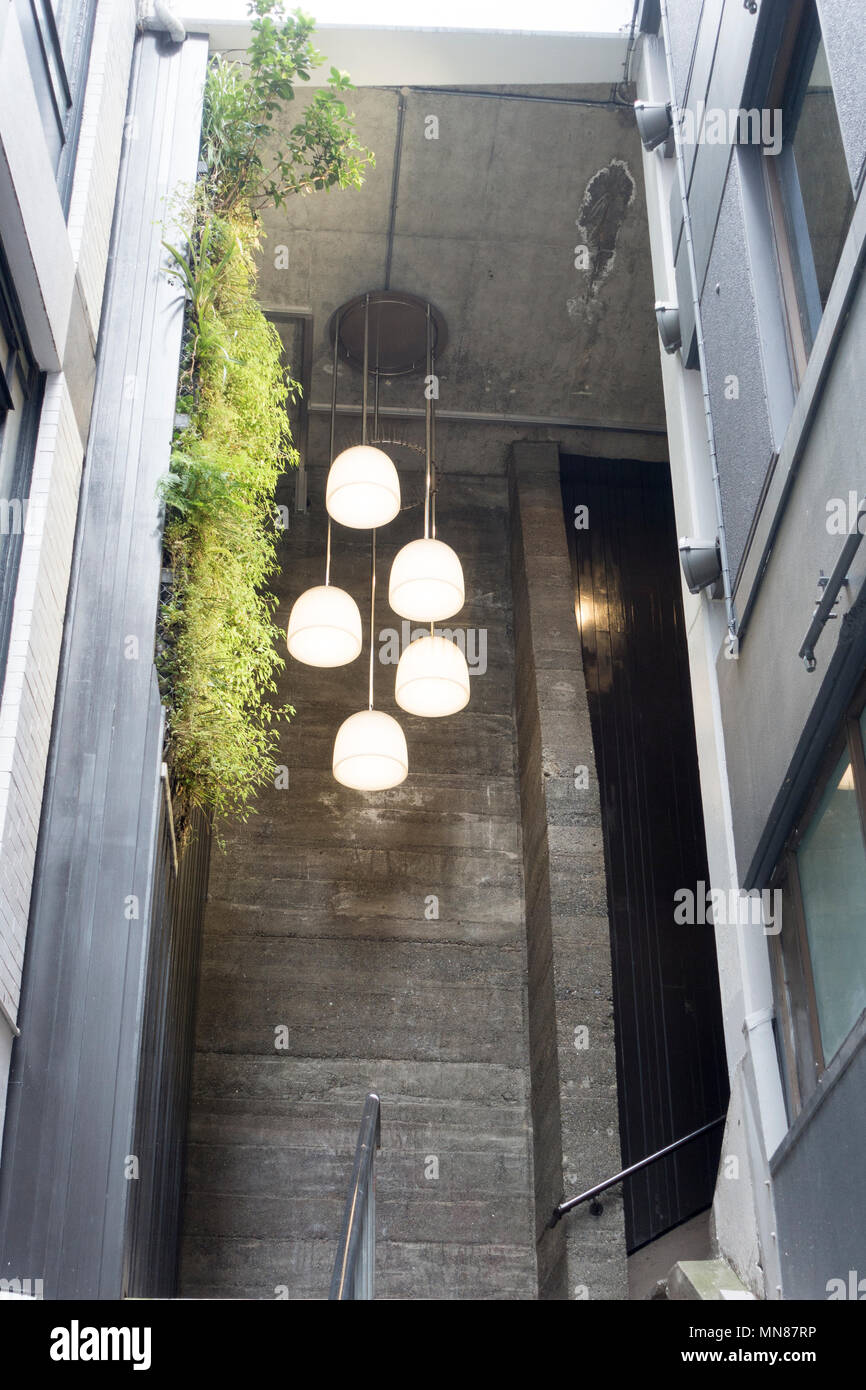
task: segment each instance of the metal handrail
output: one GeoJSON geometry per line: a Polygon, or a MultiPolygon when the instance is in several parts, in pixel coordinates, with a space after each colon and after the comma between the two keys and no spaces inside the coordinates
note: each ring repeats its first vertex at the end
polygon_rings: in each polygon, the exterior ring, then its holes
{"type": "Polygon", "coordinates": [[[798,654],[805,664],[807,672],[813,673],[817,665],[814,649],[832,612],[841,590],[847,581],[848,571],[863,538],[863,526],[866,521],[866,499],[859,504],[854,530],[847,537],[830,577],[825,582],[822,596],[816,608],[798,654]]]}
{"type": "Polygon", "coordinates": [[[329,1301],[371,1300],[374,1296],[375,1255],[375,1154],[381,1143],[381,1110],[379,1096],[370,1092],[365,1101],[355,1154],[351,1181],[344,1212],[329,1294],[329,1301]]]}
{"type": "Polygon", "coordinates": [[[593,1202],[598,1195],[682,1147],[693,1140],[707,1133],[725,1122],[726,1116],[722,1115],[689,1134],[622,1170],[610,1178],[573,1198],[559,1204],[554,1210],[548,1224],[548,1229],[554,1228],[562,1217],[578,1206],[587,1202],[593,1202]]]}

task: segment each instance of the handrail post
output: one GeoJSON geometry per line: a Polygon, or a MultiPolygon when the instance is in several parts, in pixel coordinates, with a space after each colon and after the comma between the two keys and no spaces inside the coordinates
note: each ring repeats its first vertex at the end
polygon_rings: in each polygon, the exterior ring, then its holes
{"type": "Polygon", "coordinates": [[[365,1101],[355,1154],[351,1181],[344,1212],[329,1294],[329,1301],[373,1300],[375,1284],[375,1154],[381,1143],[381,1110],[379,1096],[371,1091],[365,1101]]]}

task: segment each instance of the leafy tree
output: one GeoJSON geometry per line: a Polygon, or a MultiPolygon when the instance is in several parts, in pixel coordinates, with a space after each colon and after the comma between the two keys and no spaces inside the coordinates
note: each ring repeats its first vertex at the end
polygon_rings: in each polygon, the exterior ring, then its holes
{"type": "Polygon", "coordinates": [[[348,75],[331,66],[329,86],[317,88],[294,125],[285,125],[286,107],[295,100],[295,82],[309,82],[311,71],[326,61],[311,41],[315,21],[298,9],[287,15],[280,0],[250,0],[248,10],[253,20],[247,67],[217,55],[209,69],[204,95],[203,156],[208,165],[207,182],[215,210],[225,213],[243,201],[255,208],[270,204],[279,208],[290,195],[361,186],[366,166],[374,165],[374,154],[360,144],[343,95],[353,87],[348,75]]]}

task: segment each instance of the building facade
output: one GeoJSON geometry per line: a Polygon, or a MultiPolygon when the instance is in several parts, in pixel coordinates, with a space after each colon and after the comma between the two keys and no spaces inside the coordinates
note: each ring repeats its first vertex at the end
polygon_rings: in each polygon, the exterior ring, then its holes
{"type": "MultiPolygon", "coordinates": [[[[195,180],[208,52],[245,49],[250,30],[192,13],[141,20],[119,0],[35,9],[21,0],[0,15],[0,347],[3,351],[0,796],[0,1273],[11,1291],[37,1279],[46,1298],[168,1296],[314,1299],[326,1296],[363,1097],[373,1089],[383,1100],[378,1185],[378,1296],[393,1299],[622,1299],[647,1296],[679,1259],[722,1260],[728,1286],[764,1299],[839,1297],[864,1260],[866,1188],[856,1161],[863,1120],[866,977],[866,805],[861,426],[864,121],[856,87],[866,27],[854,1],[642,0],[629,32],[595,37],[326,28],[317,38],[332,62],[351,71],[359,136],[378,158],[362,189],[298,199],[265,214],[258,292],[304,390],[292,423],[302,459],[275,499],[286,520],[275,595],[283,628],[298,594],[322,580],[329,454],[359,438],[362,387],[334,313],[368,295],[404,294],[435,307],[440,338],[435,440],[440,528],[464,560],[467,605],[456,618],[472,676],[469,707],[451,720],[408,719],[410,777],[392,792],[350,793],[331,778],[333,732],[366,691],[366,669],[318,670],[289,661],[278,686],[298,712],[281,734],[280,773],[247,822],[176,844],[154,653],[163,562],[158,488],[173,442],[184,301],[165,273],[174,195],[195,180]],[[679,1141],[683,1144],[557,1221],[557,1206],[679,1141]],[[635,97],[663,123],[655,149],[634,116],[635,97]]],[[[379,540],[380,567],[417,532],[424,501],[425,374],[385,372],[375,427],[400,471],[404,508],[379,540]]],[[[371,641],[380,706],[398,715],[392,684],[405,626],[381,598],[371,641]]],[[[364,604],[370,538],[335,527],[333,573],[364,604]]]]}
{"type": "Polygon", "coordinates": [[[864,662],[861,589],[866,558],[856,546],[864,473],[858,450],[862,239],[860,202],[866,145],[853,71],[866,39],[858,6],[840,3],[747,6],[670,3],[644,6],[639,95],[650,101],[675,101],[682,117],[682,156],[691,214],[695,276],[690,270],[677,161],[660,150],[644,155],[656,298],[679,305],[683,348],[662,362],[677,527],[681,536],[726,535],[738,653],[732,660],[723,602],[684,591],[711,885],[763,895],[763,923],[716,925],[732,1095],[723,1149],[734,1161],[720,1169],[713,1212],[719,1245],[754,1290],[765,1297],[828,1298],[862,1262],[865,1193],[852,1156],[862,1139],[864,898],[862,893],[861,744],[854,734],[864,662]],[[698,301],[718,462],[720,510],[711,484],[694,303],[698,301]],[[832,589],[828,618],[809,630],[818,602],[832,589]]]}

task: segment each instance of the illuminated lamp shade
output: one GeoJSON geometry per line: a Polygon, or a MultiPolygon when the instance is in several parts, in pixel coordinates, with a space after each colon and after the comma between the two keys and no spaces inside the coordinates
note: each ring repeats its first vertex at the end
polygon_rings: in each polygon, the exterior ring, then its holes
{"type": "Polygon", "coordinates": [[[287,630],[287,647],[292,657],[308,665],[319,667],[335,667],[344,665],[354,660],[362,650],[362,630],[360,612],[354,599],[343,589],[330,585],[311,588],[301,594],[292,607],[287,630]]]}
{"type": "Polygon", "coordinates": [[[326,492],[326,508],[332,519],[345,526],[356,529],[380,528],[390,522],[400,510],[400,487],[397,471],[391,459],[381,450],[369,445],[357,445],[344,450],[334,459],[329,471],[326,492]]]}
{"type": "Polygon", "coordinates": [[[465,594],[462,567],[458,556],[450,546],[436,539],[422,538],[408,543],[397,554],[392,565],[389,584],[389,604],[402,617],[418,621],[439,621],[454,615],[464,606],[465,594]]]}
{"type": "Polygon", "coordinates": [[[405,648],[398,663],[395,686],[395,695],[398,705],[409,713],[423,717],[442,717],[456,713],[467,705],[470,695],[470,678],[465,656],[455,642],[438,635],[420,637],[405,648]]]}
{"type": "Polygon", "coordinates": [[[396,720],[382,711],[367,709],[354,714],[344,721],[337,732],[333,755],[333,774],[337,781],[350,788],[363,791],[378,791],[397,786],[405,780],[408,772],[408,755],[405,735],[396,720]]]}

